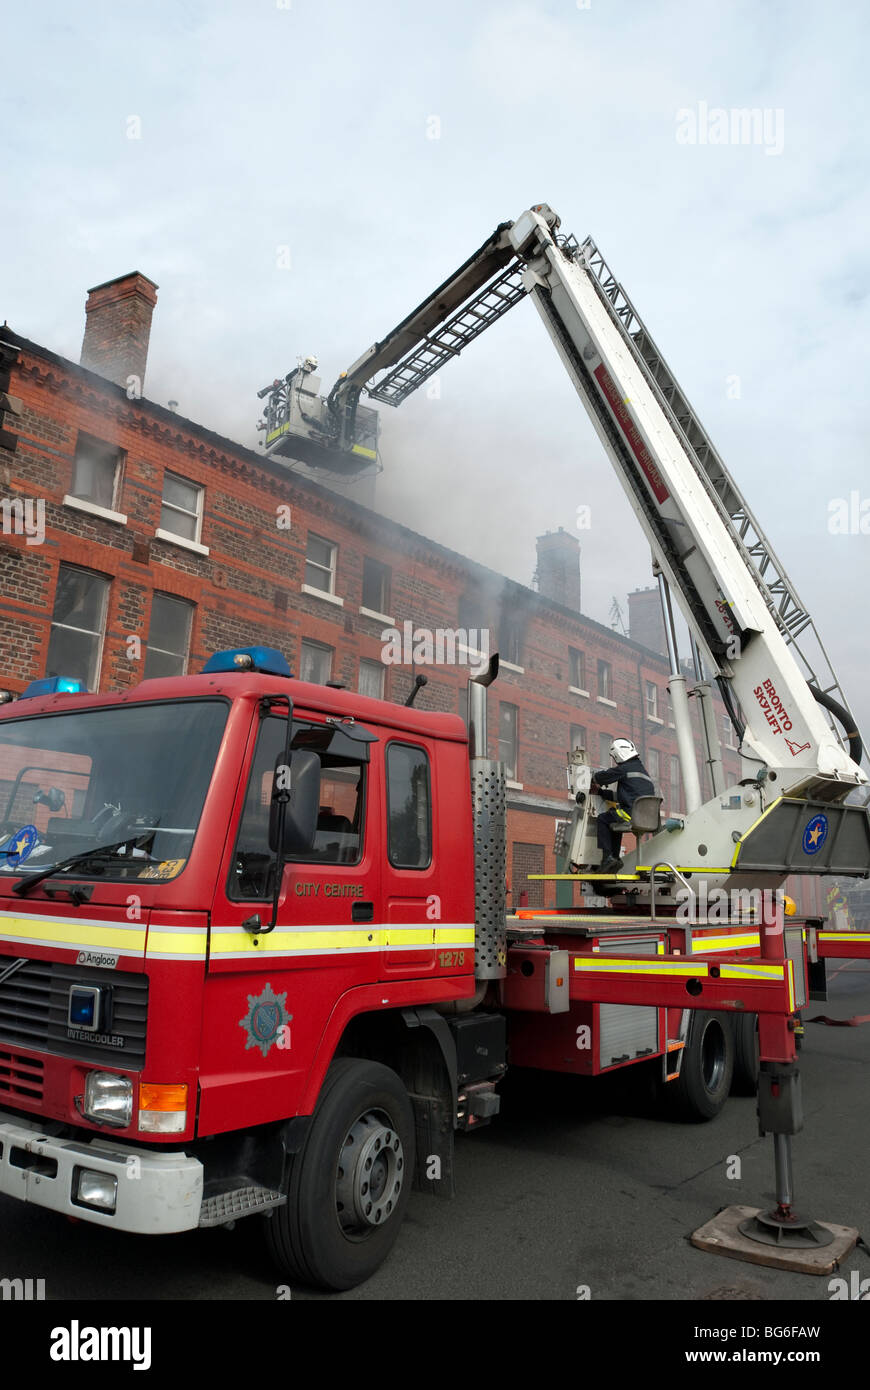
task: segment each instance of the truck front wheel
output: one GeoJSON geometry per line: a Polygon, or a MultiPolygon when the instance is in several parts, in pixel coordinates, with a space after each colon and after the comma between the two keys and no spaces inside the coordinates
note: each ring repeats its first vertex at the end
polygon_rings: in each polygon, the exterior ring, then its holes
{"type": "Polygon", "coordinates": [[[383,1065],[362,1059],[338,1058],[329,1068],[303,1149],[293,1158],[286,1190],[288,1200],[266,1220],[267,1243],[277,1267],[285,1277],[330,1290],[350,1289],[372,1276],[389,1253],[397,1237],[411,1191],[415,1160],[414,1121],[410,1102],[399,1076],[383,1065]]]}
{"type": "Polygon", "coordinates": [[[714,1118],[723,1107],[730,1091],[734,1064],[734,1039],[728,1018],[721,1014],[695,1010],[690,1021],[679,1077],[665,1084],[663,1098],[667,1112],[675,1118],[692,1122],[701,1122],[714,1118]]]}

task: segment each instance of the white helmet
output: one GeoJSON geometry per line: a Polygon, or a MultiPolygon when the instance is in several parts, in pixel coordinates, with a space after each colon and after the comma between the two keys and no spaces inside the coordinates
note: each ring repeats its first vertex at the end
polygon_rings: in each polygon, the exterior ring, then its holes
{"type": "Polygon", "coordinates": [[[610,750],[611,757],[615,763],[623,763],[630,759],[638,756],[637,750],[635,746],[630,740],[622,738],[617,738],[611,743],[610,750]]]}

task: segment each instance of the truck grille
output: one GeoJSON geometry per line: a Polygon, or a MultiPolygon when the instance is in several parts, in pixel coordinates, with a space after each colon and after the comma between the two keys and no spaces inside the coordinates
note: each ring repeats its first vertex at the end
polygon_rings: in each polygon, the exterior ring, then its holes
{"type": "MultiPolygon", "coordinates": [[[[0,1089],[3,1083],[3,1045],[8,1044],[85,1061],[133,1069],[144,1067],[148,993],[148,977],[142,974],[76,966],[70,963],[30,960],[0,983],[0,1089]],[[110,986],[112,991],[112,1012],[111,1035],[123,1039],[120,1045],[67,1037],[69,990],[73,984],[110,986]]],[[[15,956],[0,956],[0,977],[15,960],[15,956]]]]}
{"type": "Polygon", "coordinates": [[[0,1099],[14,1102],[23,1098],[33,1101],[42,1099],[43,1090],[43,1064],[41,1060],[27,1057],[14,1053],[0,1047],[0,1099]]]}

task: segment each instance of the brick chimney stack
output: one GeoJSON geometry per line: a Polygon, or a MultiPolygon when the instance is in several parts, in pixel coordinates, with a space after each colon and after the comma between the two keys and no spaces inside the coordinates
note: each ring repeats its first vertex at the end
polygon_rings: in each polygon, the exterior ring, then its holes
{"type": "Polygon", "coordinates": [[[628,593],[629,625],[630,638],[651,650],[667,657],[667,646],[664,621],[658,587],[650,587],[628,593]]]}
{"type": "Polygon", "coordinates": [[[581,607],[580,545],[578,540],[560,527],[557,532],[549,532],[537,538],[537,588],[540,595],[580,612],[581,607]]]}
{"type": "Polygon", "coordinates": [[[133,272],[89,289],[86,307],[86,323],[80,359],[80,364],[127,388],[130,377],[135,377],[137,392],[143,392],[152,316],[157,297],[157,285],[138,272],[133,272]]]}

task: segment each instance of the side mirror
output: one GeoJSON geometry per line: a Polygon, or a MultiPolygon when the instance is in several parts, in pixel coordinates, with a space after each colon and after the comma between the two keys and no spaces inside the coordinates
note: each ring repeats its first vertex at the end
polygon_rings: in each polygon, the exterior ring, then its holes
{"type": "Polygon", "coordinates": [[[281,754],[277,759],[273,781],[269,826],[269,846],[272,852],[287,856],[305,853],[313,848],[320,803],[320,759],[314,751],[296,750],[291,753],[289,768],[281,754]],[[282,800],[285,804],[283,845],[279,847],[279,814],[282,800]]]}
{"type": "Polygon", "coordinates": [[[62,809],[66,802],[66,797],[63,789],[52,786],[48,790],[38,789],[33,798],[33,804],[45,804],[52,813],[56,813],[62,809]]]}

